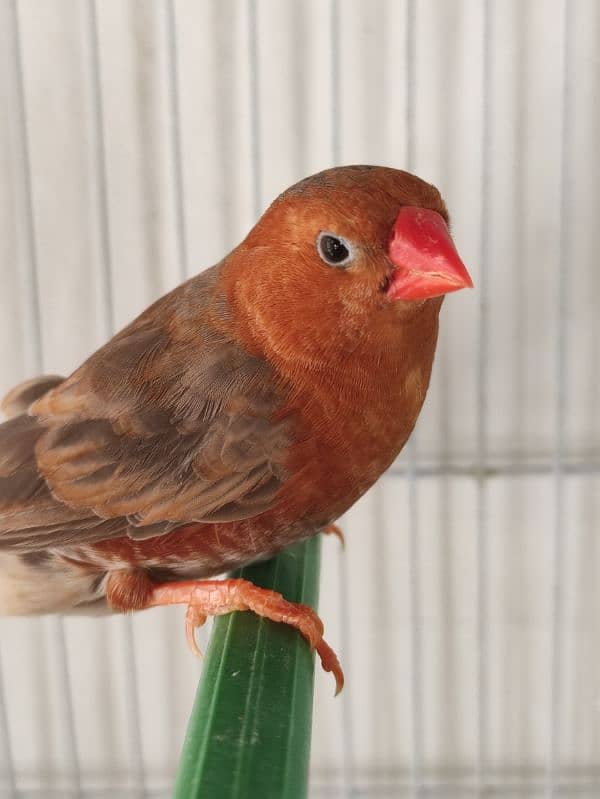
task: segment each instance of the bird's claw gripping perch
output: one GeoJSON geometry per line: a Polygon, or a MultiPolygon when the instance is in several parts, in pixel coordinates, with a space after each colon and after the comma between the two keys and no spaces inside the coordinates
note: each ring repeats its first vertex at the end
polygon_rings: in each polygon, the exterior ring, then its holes
{"type": "Polygon", "coordinates": [[[244,579],[221,580],[189,581],[157,585],[153,587],[149,605],[187,604],[186,621],[186,637],[191,650],[197,655],[201,654],[196,642],[195,630],[204,623],[208,615],[222,615],[235,611],[253,611],[258,615],[276,622],[284,623],[296,628],[318,654],[324,670],[333,674],[336,682],[336,695],[343,689],[344,675],[336,654],[323,638],[323,624],[314,610],[306,605],[290,602],[277,592],[259,587],[244,579]]]}

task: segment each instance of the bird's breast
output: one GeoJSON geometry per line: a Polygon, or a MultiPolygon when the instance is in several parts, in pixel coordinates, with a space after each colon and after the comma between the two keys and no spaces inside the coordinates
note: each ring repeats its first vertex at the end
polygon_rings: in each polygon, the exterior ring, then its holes
{"type": "Polygon", "coordinates": [[[287,467],[292,476],[283,490],[287,502],[297,505],[299,513],[310,515],[314,512],[319,519],[335,519],[348,509],[378,478],[396,458],[413,429],[425,397],[429,381],[432,357],[406,363],[394,363],[376,373],[375,369],[366,365],[363,373],[358,375],[331,374],[329,384],[316,379],[297,400],[297,412],[302,419],[304,430],[290,450],[287,467]]]}

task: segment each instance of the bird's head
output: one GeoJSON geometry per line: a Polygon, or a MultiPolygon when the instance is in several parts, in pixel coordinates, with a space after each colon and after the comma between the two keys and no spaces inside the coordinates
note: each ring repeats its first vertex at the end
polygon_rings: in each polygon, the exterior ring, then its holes
{"type": "Polygon", "coordinates": [[[285,357],[286,352],[305,355],[308,361],[318,361],[359,348],[361,343],[392,339],[405,323],[439,309],[443,295],[472,285],[472,281],[455,248],[448,227],[448,212],[437,189],[410,173],[385,167],[349,166],[330,169],[303,180],[285,191],[268,209],[244,241],[224,264],[231,298],[247,319],[254,338],[285,357]]]}

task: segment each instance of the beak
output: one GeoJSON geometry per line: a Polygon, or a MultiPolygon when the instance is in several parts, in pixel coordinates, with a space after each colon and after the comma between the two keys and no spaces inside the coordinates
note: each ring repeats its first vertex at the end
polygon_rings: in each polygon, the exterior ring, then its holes
{"type": "Polygon", "coordinates": [[[467,270],[457,253],[446,223],[440,214],[432,210],[411,206],[403,206],[399,213],[393,227],[388,248],[388,255],[395,267],[386,293],[390,299],[419,300],[438,296],[467,287],[473,287],[473,283],[467,270]]]}

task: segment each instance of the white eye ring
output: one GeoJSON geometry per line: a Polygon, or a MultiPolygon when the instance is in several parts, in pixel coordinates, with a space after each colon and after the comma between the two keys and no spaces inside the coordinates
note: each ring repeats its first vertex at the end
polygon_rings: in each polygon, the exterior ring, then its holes
{"type": "Polygon", "coordinates": [[[316,248],[318,253],[322,260],[330,266],[341,268],[347,267],[354,260],[354,250],[352,245],[343,237],[327,231],[321,231],[316,240],[316,248]]]}

